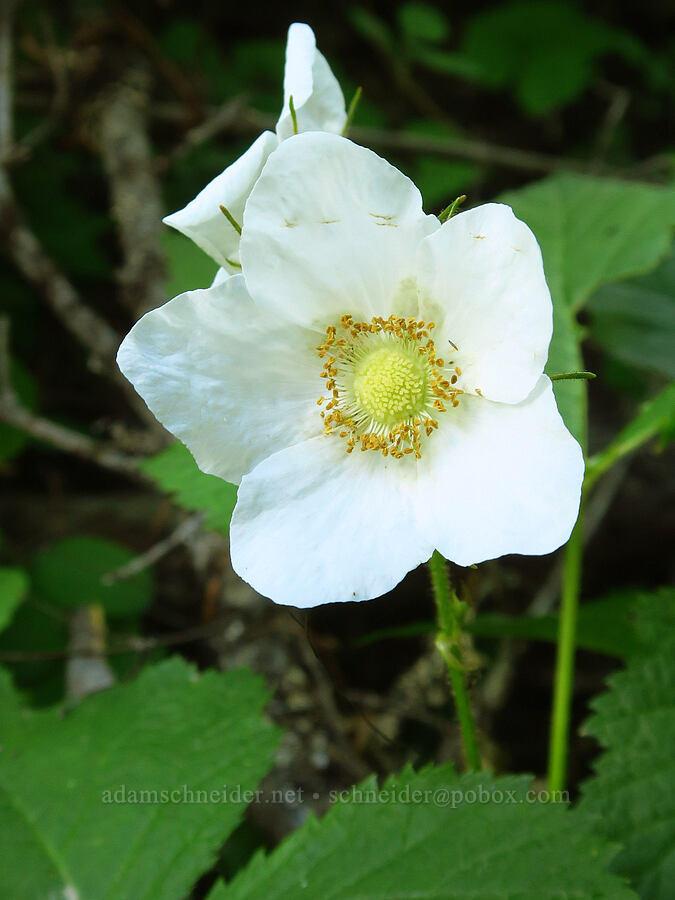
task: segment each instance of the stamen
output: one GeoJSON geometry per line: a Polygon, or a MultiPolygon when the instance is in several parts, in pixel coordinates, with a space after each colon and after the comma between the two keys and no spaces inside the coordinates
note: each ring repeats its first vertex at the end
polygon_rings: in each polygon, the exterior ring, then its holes
{"type": "Polygon", "coordinates": [[[358,444],[361,451],[374,450],[398,460],[411,455],[421,459],[423,439],[428,438],[439,426],[436,415],[457,407],[463,390],[456,386],[462,370],[451,361],[454,371],[446,368],[444,359],[437,356],[431,335],[436,323],[391,315],[387,318],[376,316],[369,322],[357,322],[351,314],[343,314],[338,325],[328,325],[324,342],[316,347],[319,358],[325,360],[320,375],[325,381],[326,396],[319,397],[316,404],[325,408],[320,412],[326,434],[337,434],[346,441],[346,452],[351,453],[358,444]]]}

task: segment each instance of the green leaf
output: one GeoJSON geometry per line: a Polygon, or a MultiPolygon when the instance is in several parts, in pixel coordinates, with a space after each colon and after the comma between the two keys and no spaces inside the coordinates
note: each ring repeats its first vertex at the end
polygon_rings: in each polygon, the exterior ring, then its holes
{"type": "MultiPolygon", "coordinates": [[[[662,628],[675,628],[675,588],[665,587],[655,592],[643,592],[631,589],[611,594],[599,600],[582,604],[579,610],[576,643],[580,648],[613,656],[626,657],[646,652],[652,644],[651,637],[645,638],[637,623],[640,616],[648,613],[653,619],[658,617],[662,628]]],[[[558,634],[558,617],[553,615],[526,617],[517,617],[487,614],[466,623],[467,629],[476,636],[492,638],[509,637],[523,639],[556,642],[558,634]]]]}
{"type": "Polygon", "coordinates": [[[16,610],[28,591],[28,577],[21,569],[2,567],[0,571],[0,631],[4,630],[10,623],[16,610]]]}
{"type": "MultiPolygon", "coordinates": [[[[675,737],[675,700],[673,694],[675,679],[675,644],[671,622],[670,631],[661,632],[665,639],[649,653],[630,662],[626,670],[610,677],[610,690],[592,702],[594,714],[586,724],[585,731],[601,742],[605,751],[596,762],[594,776],[584,784],[579,813],[587,818],[594,817],[597,831],[610,840],[623,845],[612,866],[617,873],[630,879],[644,900],[670,900],[675,879],[675,737]]],[[[644,627],[650,628],[648,617],[644,627]]]]}
{"type": "Polygon", "coordinates": [[[589,336],[613,358],[629,365],[673,379],[675,378],[675,262],[675,251],[653,272],[620,284],[604,285],[591,297],[588,306],[591,318],[589,336]]]}
{"type": "Polygon", "coordinates": [[[642,47],[629,35],[583,13],[566,3],[535,0],[517,0],[491,9],[472,18],[464,37],[462,53],[481,68],[483,82],[490,87],[512,89],[521,108],[530,115],[538,115],[574,101],[588,87],[595,76],[596,62],[604,53],[613,52],[635,61],[643,55],[642,47]]]}
{"type": "Polygon", "coordinates": [[[212,282],[217,271],[217,264],[190,240],[178,232],[167,228],[161,235],[160,242],[166,256],[169,277],[167,287],[167,297],[174,297],[186,291],[209,287],[212,282]]]}
{"type": "Polygon", "coordinates": [[[188,895],[196,879],[214,863],[216,852],[241,819],[246,798],[266,772],[277,740],[275,731],[260,714],[267,697],[259,679],[246,670],[200,674],[176,657],[162,665],[145,669],[137,680],[91,697],[64,716],[60,711],[31,712],[21,708],[5,674],[0,673],[0,700],[3,710],[3,751],[0,755],[0,851],[3,861],[2,890],[7,898],[42,898],[67,896],[113,900],[178,900],[188,895]]]}
{"type": "Polygon", "coordinates": [[[33,589],[49,604],[60,607],[73,607],[92,604],[101,604],[110,618],[123,618],[140,613],[151,602],[153,586],[150,572],[146,570],[107,586],[102,580],[104,575],[124,565],[134,558],[135,554],[127,548],[106,539],[88,536],[63,539],[35,556],[32,568],[33,589]]]}
{"type": "Polygon", "coordinates": [[[422,2],[407,2],[397,10],[397,18],[400,29],[406,39],[412,42],[419,41],[423,42],[438,43],[443,41],[448,37],[450,30],[446,17],[442,12],[430,4],[422,2]]]}
{"type": "Polygon", "coordinates": [[[585,486],[587,490],[609,469],[620,459],[659,434],[664,441],[670,440],[675,432],[675,383],[668,386],[652,400],[644,404],[635,417],[610,443],[606,448],[589,459],[586,471],[585,486]]]}
{"type": "Polygon", "coordinates": [[[529,777],[495,778],[487,774],[458,776],[449,765],[415,772],[409,769],[387,780],[379,791],[374,775],[352,791],[351,798],[337,803],[320,822],[311,818],[267,857],[259,853],[228,886],[217,885],[208,900],[243,900],[247,898],[325,900],[379,900],[383,898],[458,898],[530,898],[540,900],[557,897],[629,898],[635,895],[604,870],[612,854],[573,817],[564,804],[528,801],[529,777]]]}
{"type": "Polygon", "coordinates": [[[158,454],[144,461],[141,467],[158,485],[164,491],[174,494],[177,503],[191,510],[203,510],[206,515],[205,523],[210,528],[227,534],[231,517],[236,503],[237,490],[236,486],[214,476],[201,472],[186,447],[178,442],[158,454]]]}
{"type": "Polygon", "coordinates": [[[437,73],[472,81],[480,80],[482,68],[472,59],[462,54],[448,51],[427,45],[415,45],[409,49],[409,55],[416,62],[437,73]]]}
{"type": "MultiPolygon", "coordinates": [[[[512,206],[517,216],[525,221],[534,232],[542,250],[546,274],[554,305],[554,334],[549,353],[548,372],[573,371],[583,369],[580,347],[581,333],[576,321],[576,314],[601,284],[647,271],[668,253],[675,206],[675,190],[643,184],[563,174],[557,175],[501,196],[500,200],[512,206]]],[[[568,428],[585,446],[586,386],[584,382],[557,382],[554,388],[559,408],[568,428]]]]}
{"type": "Polygon", "coordinates": [[[41,658],[4,664],[12,674],[13,682],[33,706],[49,706],[63,699],[66,650],[68,641],[68,634],[65,616],[58,617],[57,612],[43,605],[36,606],[29,596],[16,610],[9,626],[0,633],[0,651],[11,652],[21,651],[45,655],[41,658]]]}

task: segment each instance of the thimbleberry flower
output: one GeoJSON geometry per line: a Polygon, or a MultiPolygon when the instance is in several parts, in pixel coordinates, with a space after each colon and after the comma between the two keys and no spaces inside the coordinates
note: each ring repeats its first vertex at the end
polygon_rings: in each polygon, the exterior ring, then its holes
{"type": "Polygon", "coordinates": [[[376,154],[334,134],[306,133],[288,138],[268,160],[245,206],[241,247],[242,272],[208,289],[186,292],[143,317],[127,336],[118,355],[119,365],[158,418],[189,447],[201,469],[240,485],[231,527],[231,555],[234,569],[258,591],[280,603],[303,607],[329,602],[367,599],[383,594],[436,549],[463,567],[509,553],[550,553],[568,539],[578,512],[584,465],[581,450],[562,422],[544,366],[552,331],[552,306],[536,238],[505,204],[486,204],[444,222],[423,213],[421,196],[412,182],[376,154]]]}
{"type": "Polygon", "coordinates": [[[269,156],[283,140],[295,133],[290,104],[292,99],[298,131],[325,131],[341,134],[346,122],[345,101],[339,85],[323,55],[317,50],[314,33],[307,24],[295,23],[289,27],[286,51],[283,108],[274,132],[264,131],[243,155],[214,179],[184,208],[166,217],[163,221],[190,238],[225,270],[219,274],[240,272],[239,235],[221,212],[220,205],[225,206],[236,220],[240,223],[246,201],[269,156]]]}

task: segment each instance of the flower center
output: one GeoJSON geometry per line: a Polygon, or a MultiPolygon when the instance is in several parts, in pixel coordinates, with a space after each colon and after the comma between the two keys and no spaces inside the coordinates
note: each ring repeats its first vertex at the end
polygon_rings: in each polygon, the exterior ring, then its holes
{"type": "Polygon", "coordinates": [[[391,346],[375,347],[366,351],[362,359],[355,363],[351,388],[356,402],[373,421],[384,426],[394,427],[402,421],[423,412],[430,372],[427,360],[421,357],[414,347],[403,343],[387,341],[391,346]]]}
{"type": "Polygon", "coordinates": [[[352,315],[343,315],[339,325],[328,326],[324,343],[317,348],[318,356],[325,360],[321,374],[324,379],[327,394],[318,399],[326,435],[335,432],[346,441],[348,454],[359,444],[361,450],[373,450],[398,458],[413,454],[420,459],[423,439],[429,437],[438,426],[437,415],[457,406],[462,391],[457,382],[462,370],[438,357],[431,334],[435,324],[392,315],[387,319],[375,316],[370,323],[354,321],[352,315]]]}

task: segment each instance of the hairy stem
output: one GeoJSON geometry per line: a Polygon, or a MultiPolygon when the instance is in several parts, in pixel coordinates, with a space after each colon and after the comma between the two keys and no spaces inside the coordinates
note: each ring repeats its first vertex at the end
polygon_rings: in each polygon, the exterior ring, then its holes
{"type": "Polygon", "coordinates": [[[466,685],[465,672],[462,666],[459,642],[463,605],[450,584],[445,558],[435,550],[428,564],[431,582],[438,615],[439,632],[435,643],[446,664],[460,726],[467,765],[470,770],[478,771],[482,768],[477,739],[476,728],[466,685]]]}

